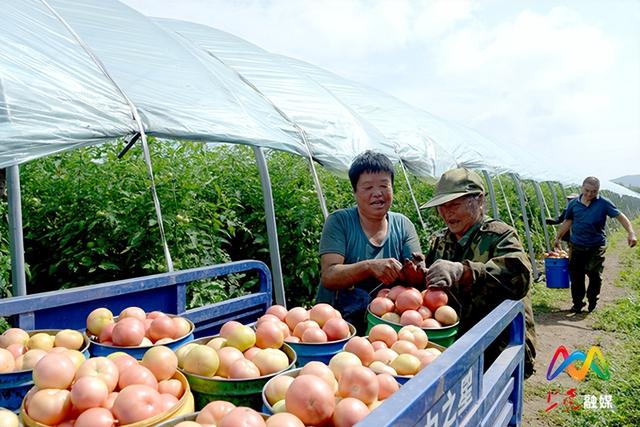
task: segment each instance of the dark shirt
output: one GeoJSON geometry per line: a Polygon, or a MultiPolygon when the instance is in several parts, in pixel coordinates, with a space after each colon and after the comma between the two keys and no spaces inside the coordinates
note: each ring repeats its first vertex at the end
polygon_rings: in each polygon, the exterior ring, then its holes
{"type": "Polygon", "coordinates": [[[587,206],[582,203],[582,195],[571,201],[567,207],[566,212],[566,219],[572,220],[571,231],[571,243],[577,245],[585,247],[598,247],[606,245],[605,227],[607,216],[614,218],[621,214],[620,212],[611,201],[604,197],[598,196],[587,206]]]}

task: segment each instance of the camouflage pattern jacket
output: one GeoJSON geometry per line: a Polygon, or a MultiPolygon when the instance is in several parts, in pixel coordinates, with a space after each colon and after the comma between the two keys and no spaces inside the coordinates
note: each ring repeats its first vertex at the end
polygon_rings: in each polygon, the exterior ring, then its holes
{"type": "MultiPolygon", "coordinates": [[[[535,356],[536,339],[531,300],[529,292],[532,281],[530,261],[525,253],[514,228],[500,221],[485,216],[480,222],[471,227],[458,242],[455,237],[447,228],[433,235],[425,265],[430,266],[435,260],[441,259],[463,263],[471,269],[473,276],[472,285],[454,285],[451,290],[460,305],[460,326],[458,336],[466,332],[506,299],[523,300],[525,307],[526,334],[528,363],[532,363],[535,356]]],[[[456,308],[455,300],[452,305],[456,308]]]]}

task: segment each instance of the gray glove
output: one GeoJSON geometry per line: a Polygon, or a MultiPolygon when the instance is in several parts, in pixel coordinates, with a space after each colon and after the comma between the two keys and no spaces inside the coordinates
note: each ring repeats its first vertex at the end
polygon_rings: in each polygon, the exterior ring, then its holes
{"type": "Polygon", "coordinates": [[[429,267],[426,278],[427,286],[430,287],[442,287],[449,288],[455,284],[457,284],[463,275],[464,268],[462,263],[443,260],[437,260],[429,267]]]}

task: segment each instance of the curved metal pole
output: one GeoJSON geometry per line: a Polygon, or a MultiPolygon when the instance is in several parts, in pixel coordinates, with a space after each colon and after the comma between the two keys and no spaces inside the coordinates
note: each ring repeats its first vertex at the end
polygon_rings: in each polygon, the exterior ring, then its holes
{"type": "Polygon", "coordinates": [[[428,230],[421,214],[419,205],[415,197],[408,175],[407,171],[401,158],[399,158],[399,162],[403,171],[406,183],[409,191],[420,222],[424,230],[428,230]]]}
{"type": "Polygon", "coordinates": [[[511,224],[515,229],[515,223],[509,204],[508,200],[507,200],[505,191],[500,178],[500,175],[497,175],[496,177],[500,187],[501,191],[502,192],[505,204],[511,223],[511,224]]]}
{"type": "Polygon", "coordinates": [[[546,206],[544,198],[539,184],[537,181],[533,181],[534,187],[538,201],[540,205],[540,216],[544,234],[546,251],[550,251],[550,244],[545,215],[545,210],[546,206]]]}
{"type": "Polygon", "coordinates": [[[564,187],[561,183],[560,186],[563,200],[566,200],[567,195],[564,187]]]}
{"type": "Polygon", "coordinates": [[[27,294],[26,289],[26,285],[24,255],[23,228],[22,223],[21,196],[19,166],[14,165],[7,168],[8,204],[9,210],[8,214],[9,228],[9,239],[11,259],[11,274],[12,280],[13,296],[23,296],[27,294]]]}
{"type": "Polygon", "coordinates": [[[104,65],[79,35],[63,17],[45,0],[40,0],[45,6],[60,22],[68,31],[97,67],[109,81],[124,100],[129,107],[132,114],[132,117],[136,124],[142,140],[143,156],[147,169],[147,173],[150,180],[151,188],[151,193],[161,238],[161,242],[167,266],[167,270],[170,272],[174,271],[173,264],[165,234],[160,204],[156,191],[152,166],[145,130],[137,108],[117,83],[112,77],[104,65]]]}
{"type": "Polygon", "coordinates": [[[500,216],[496,200],[495,193],[492,181],[488,171],[483,169],[482,172],[486,180],[490,198],[490,202],[492,207],[493,218],[500,219],[500,216]]]}
{"type": "Polygon", "coordinates": [[[271,185],[267,162],[264,156],[262,149],[254,146],[253,149],[261,180],[261,184],[268,237],[271,267],[273,278],[273,287],[275,295],[275,302],[286,307],[286,302],[280,258],[279,245],[271,185]]]}
{"type": "Polygon", "coordinates": [[[558,201],[557,198],[557,194],[554,187],[553,183],[549,181],[546,182],[546,183],[552,195],[553,201],[553,205],[555,218],[558,218],[560,214],[558,201]]]}
{"type": "Polygon", "coordinates": [[[515,173],[511,173],[512,178],[514,181],[517,193],[519,198],[523,220],[524,221],[525,233],[532,269],[534,277],[534,281],[538,279],[539,275],[536,264],[535,253],[531,237],[531,233],[529,228],[529,224],[524,196],[520,181],[515,173]]]}

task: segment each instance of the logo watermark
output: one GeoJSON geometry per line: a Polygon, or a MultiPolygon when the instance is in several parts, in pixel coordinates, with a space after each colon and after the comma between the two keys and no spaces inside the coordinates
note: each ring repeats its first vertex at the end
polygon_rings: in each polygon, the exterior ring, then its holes
{"type": "Polygon", "coordinates": [[[546,376],[548,381],[552,380],[564,371],[575,380],[582,381],[586,376],[590,369],[603,380],[609,380],[610,374],[608,364],[598,346],[592,346],[587,353],[577,350],[569,354],[566,348],[561,344],[557,349],[549,365],[546,376]],[[554,372],[555,363],[561,355],[564,359],[558,368],[554,372]],[[576,369],[575,362],[582,362],[582,366],[576,369]]]}

